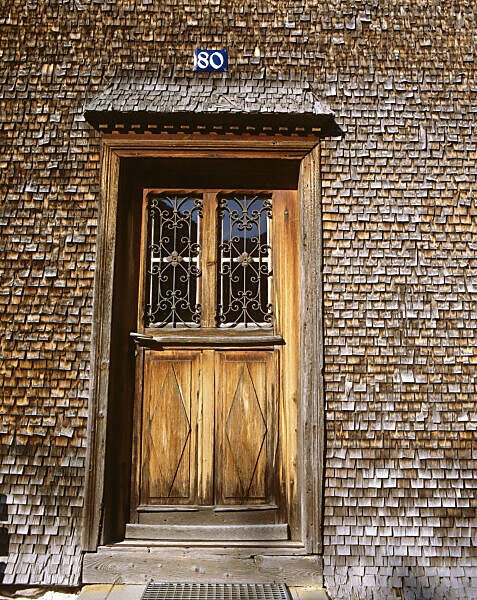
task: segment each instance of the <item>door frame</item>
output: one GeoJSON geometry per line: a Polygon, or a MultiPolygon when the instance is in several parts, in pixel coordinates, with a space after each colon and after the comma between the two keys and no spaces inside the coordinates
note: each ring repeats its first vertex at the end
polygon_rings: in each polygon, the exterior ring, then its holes
{"type": "Polygon", "coordinates": [[[85,498],[83,510],[82,547],[84,551],[95,551],[99,546],[104,490],[111,346],[112,309],[119,189],[119,167],[122,158],[276,158],[286,160],[300,160],[298,191],[300,218],[300,290],[299,395],[298,460],[297,505],[301,515],[301,541],[307,554],[322,554],[324,457],[323,321],[322,291],[322,224],[321,211],[320,141],[318,136],[272,136],[268,137],[164,134],[158,135],[117,134],[103,136],[101,147],[101,176],[96,268],[95,272],[91,348],[91,372],[88,414],[85,498]]]}

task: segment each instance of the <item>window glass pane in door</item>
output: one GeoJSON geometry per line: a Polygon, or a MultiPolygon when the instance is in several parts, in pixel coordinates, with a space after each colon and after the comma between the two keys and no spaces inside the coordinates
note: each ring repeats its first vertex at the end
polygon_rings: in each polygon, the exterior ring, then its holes
{"type": "Polygon", "coordinates": [[[199,231],[199,222],[202,215],[202,198],[201,194],[173,193],[150,193],[147,199],[148,224],[144,327],[200,327],[201,309],[198,296],[199,290],[198,282],[201,272],[199,261],[200,248],[199,231]]]}
{"type": "Polygon", "coordinates": [[[271,327],[273,319],[273,307],[271,302],[270,285],[272,272],[271,265],[270,222],[272,215],[272,194],[260,193],[236,193],[219,195],[218,202],[219,226],[218,271],[218,292],[217,323],[219,327],[271,327]]]}

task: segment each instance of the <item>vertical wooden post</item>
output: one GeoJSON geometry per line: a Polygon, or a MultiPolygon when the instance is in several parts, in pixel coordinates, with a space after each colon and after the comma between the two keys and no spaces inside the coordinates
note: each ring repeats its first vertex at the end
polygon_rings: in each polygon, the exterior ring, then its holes
{"type": "Polygon", "coordinates": [[[87,441],[87,465],[85,499],[83,518],[82,546],[84,550],[95,550],[99,542],[104,482],[104,464],[106,444],[106,426],[109,380],[109,364],[111,335],[113,286],[115,253],[119,170],[119,156],[106,145],[102,145],[102,170],[97,243],[97,255],[94,288],[93,321],[93,332],[96,339],[92,340],[91,364],[92,368],[89,397],[87,441]]]}
{"type": "Polygon", "coordinates": [[[300,431],[302,466],[301,480],[302,514],[302,533],[305,546],[308,552],[317,553],[322,552],[322,535],[321,528],[323,509],[324,425],[323,349],[322,280],[322,223],[321,200],[320,148],[318,144],[301,162],[299,191],[301,208],[301,311],[300,352],[300,374],[301,406],[300,431]]]}
{"type": "Polygon", "coordinates": [[[198,445],[197,468],[198,490],[198,503],[207,504],[213,504],[214,488],[214,449],[215,427],[215,380],[214,376],[215,368],[215,354],[214,350],[207,349],[202,351],[201,366],[201,372],[200,397],[198,415],[198,445]]]}
{"type": "Polygon", "coordinates": [[[216,280],[217,258],[217,193],[206,192],[204,195],[203,213],[200,244],[203,258],[202,260],[203,268],[201,285],[202,327],[216,327],[216,307],[217,285],[216,280]]]}

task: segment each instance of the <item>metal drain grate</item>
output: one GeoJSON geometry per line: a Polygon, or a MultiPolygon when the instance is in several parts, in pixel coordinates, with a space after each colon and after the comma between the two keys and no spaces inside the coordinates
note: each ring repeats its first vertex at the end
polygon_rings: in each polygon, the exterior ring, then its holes
{"type": "Polygon", "coordinates": [[[140,600],[292,600],[285,584],[267,583],[262,584],[242,583],[169,583],[149,582],[146,587],[140,600]]]}

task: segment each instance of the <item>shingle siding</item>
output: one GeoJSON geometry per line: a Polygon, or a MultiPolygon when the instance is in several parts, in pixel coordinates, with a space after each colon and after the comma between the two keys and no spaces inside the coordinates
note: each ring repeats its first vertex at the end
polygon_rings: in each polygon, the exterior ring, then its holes
{"type": "Polygon", "coordinates": [[[73,584],[79,582],[81,509],[83,498],[92,303],[99,193],[99,135],[83,120],[83,106],[108,86],[120,72],[143,70],[148,77],[181,76],[191,70],[194,47],[228,47],[230,73],[250,83],[250,93],[262,78],[307,79],[317,99],[332,106],[344,137],[322,142],[324,267],[326,428],[327,432],[324,539],[325,582],[332,598],[472,599],[477,597],[476,518],[477,443],[476,438],[477,207],[476,202],[477,141],[475,55],[476,6],[471,0],[448,2],[272,2],[268,3],[145,1],[99,2],[80,0],[61,2],[6,0],[0,16],[0,130],[5,148],[0,157],[1,274],[0,285],[1,493],[6,495],[9,554],[2,583],[73,584]]]}
{"type": "Polygon", "coordinates": [[[441,76],[423,72],[417,77],[375,73],[372,78],[338,76],[332,85],[336,98],[347,97],[347,107],[340,120],[345,140],[324,143],[323,188],[325,342],[327,438],[325,533],[325,578],[332,598],[476,598],[474,541],[476,521],[475,503],[476,461],[476,354],[477,292],[476,121],[470,103],[457,99],[456,88],[469,91],[473,82],[466,74],[441,76]]]}

